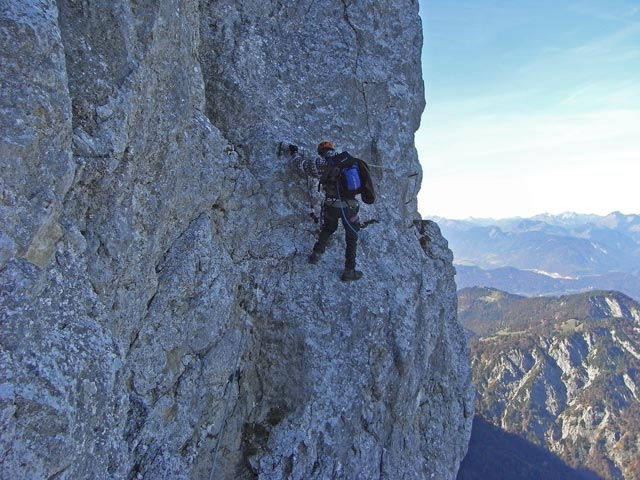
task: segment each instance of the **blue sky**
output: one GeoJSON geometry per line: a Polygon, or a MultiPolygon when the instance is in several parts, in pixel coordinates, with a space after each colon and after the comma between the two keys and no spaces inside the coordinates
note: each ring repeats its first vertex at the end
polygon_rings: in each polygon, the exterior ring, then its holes
{"type": "Polygon", "coordinates": [[[603,214],[618,210],[624,213],[640,213],[640,18],[640,0],[491,0],[419,0],[424,29],[423,68],[427,105],[415,140],[425,176],[419,196],[419,209],[423,216],[437,215],[451,218],[529,216],[541,213],[577,212],[603,214]]]}

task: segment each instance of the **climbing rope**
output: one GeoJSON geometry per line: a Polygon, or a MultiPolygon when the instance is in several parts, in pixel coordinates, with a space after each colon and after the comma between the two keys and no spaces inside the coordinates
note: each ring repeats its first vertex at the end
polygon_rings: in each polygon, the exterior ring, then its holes
{"type": "Polygon", "coordinates": [[[315,212],[313,199],[313,195],[311,189],[310,178],[307,174],[307,192],[309,201],[310,215],[311,219],[317,224],[319,223],[319,219],[316,214],[315,212]]]}
{"type": "MultiPolygon", "coordinates": [[[[414,186],[412,195],[409,198],[409,200],[405,200],[405,205],[411,203],[413,200],[417,195],[417,191],[419,186],[416,181],[418,176],[417,172],[411,174],[406,177],[407,179],[408,180],[413,178],[414,180],[414,186]]],[[[407,187],[405,191],[405,198],[407,198],[407,193],[409,190],[409,183],[407,183],[407,187]]]]}
{"type": "Polygon", "coordinates": [[[213,480],[215,475],[217,459],[220,445],[226,428],[228,411],[231,395],[227,395],[229,387],[233,384],[233,380],[237,375],[239,368],[240,361],[244,347],[245,331],[245,326],[243,326],[239,343],[238,344],[238,350],[234,372],[225,387],[224,397],[227,397],[225,403],[222,426],[219,433],[216,441],[216,445],[214,450],[212,467],[209,476],[209,480],[213,480]]]}

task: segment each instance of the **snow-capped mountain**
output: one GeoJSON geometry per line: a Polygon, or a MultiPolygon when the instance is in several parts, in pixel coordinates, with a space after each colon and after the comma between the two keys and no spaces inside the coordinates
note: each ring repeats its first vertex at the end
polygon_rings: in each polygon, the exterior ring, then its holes
{"type": "Polygon", "coordinates": [[[441,218],[436,219],[454,254],[454,259],[458,272],[456,280],[459,288],[478,285],[494,287],[526,295],[538,295],[571,293],[596,289],[612,289],[621,291],[635,298],[640,298],[640,215],[625,215],[618,211],[605,216],[568,213],[557,215],[542,214],[531,218],[450,220],[441,218]]]}

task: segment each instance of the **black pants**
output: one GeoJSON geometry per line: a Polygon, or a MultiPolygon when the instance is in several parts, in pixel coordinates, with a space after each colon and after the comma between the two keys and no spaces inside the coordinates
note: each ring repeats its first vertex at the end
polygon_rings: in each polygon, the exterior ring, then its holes
{"type": "Polygon", "coordinates": [[[360,229],[359,216],[358,218],[359,206],[357,200],[349,200],[349,205],[342,208],[326,204],[323,206],[322,227],[319,237],[312,250],[319,254],[324,253],[330,237],[336,230],[338,226],[338,221],[341,220],[345,231],[346,248],[345,257],[345,269],[354,269],[356,265],[356,258],[358,235],[357,233],[360,229]]]}

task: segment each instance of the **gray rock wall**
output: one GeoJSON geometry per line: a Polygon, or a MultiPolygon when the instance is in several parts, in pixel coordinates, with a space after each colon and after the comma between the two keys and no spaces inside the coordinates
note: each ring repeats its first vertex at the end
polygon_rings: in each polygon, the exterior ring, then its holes
{"type": "Polygon", "coordinates": [[[0,5],[0,156],[2,163],[0,210],[1,419],[1,478],[293,478],[453,478],[466,449],[472,415],[470,377],[465,339],[456,320],[452,257],[435,223],[421,221],[415,207],[421,173],[412,139],[424,104],[420,68],[421,29],[416,2],[299,2],[160,0],[1,0],[0,5]],[[339,279],[344,252],[341,229],[319,266],[306,263],[317,228],[308,218],[306,181],[275,150],[279,140],[298,142],[310,152],[325,138],[372,163],[380,200],[360,212],[364,220],[374,220],[359,248],[359,266],[366,274],[360,282],[344,285],[339,279]]]}

